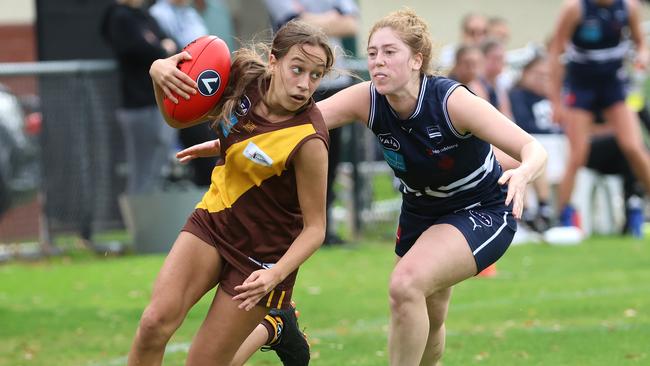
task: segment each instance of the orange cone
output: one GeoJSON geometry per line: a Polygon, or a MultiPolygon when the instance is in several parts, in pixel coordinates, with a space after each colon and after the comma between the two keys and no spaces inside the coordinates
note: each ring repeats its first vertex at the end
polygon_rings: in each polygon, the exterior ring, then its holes
{"type": "Polygon", "coordinates": [[[497,273],[496,264],[493,263],[478,274],[477,276],[482,277],[493,277],[497,275],[497,273]]]}

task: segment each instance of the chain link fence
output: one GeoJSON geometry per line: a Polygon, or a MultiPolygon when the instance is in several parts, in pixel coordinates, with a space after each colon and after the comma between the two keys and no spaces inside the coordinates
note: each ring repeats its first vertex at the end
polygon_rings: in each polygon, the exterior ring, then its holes
{"type": "MultiPolygon", "coordinates": [[[[34,142],[39,151],[40,183],[30,198],[39,202],[35,206],[39,212],[26,213],[0,228],[0,242],[27,236],[31,238],[38,237],[38,232],[33,232],[40,218],[41,236],[67,232],[73,232],[89,238],[94,231],[123,227],[116,196],[123,191],[125,178],[119,168],[124,162],[121,133],[115,120],[115,110],[119,102],[118,82],[115,65],[112,61],[65,61],[61,62],[11,63],[0,64],[0,83],[9,86],[9,90],[20,90],[19,100],[32,102],[22,103],[24,107],[41,113],[42,119],[25,123],[25,128],[31,131],[34,142]],[[33,229],[29,232],[14,229],[18,227],[33,229]]],[[[10,199],[16,198],[15,191],[10,191],[10,199]]],[[[2,223],[12,218],[4,217],[2,223]]]]}

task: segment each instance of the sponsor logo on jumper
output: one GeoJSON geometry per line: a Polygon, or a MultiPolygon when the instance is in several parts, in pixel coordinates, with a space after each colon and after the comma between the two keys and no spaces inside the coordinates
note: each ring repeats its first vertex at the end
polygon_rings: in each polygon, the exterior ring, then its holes
{"type": "Polygon", "coordinates": [[[458,147],[458,144],[455,144],[451,145],[445,146],[439,149],[428,149],[427,152],[430,155],[439,154],[444,152],[458,147]]]}
{"type": "Polygon", "coordinates": [[[434,126],[432,125],[426,127],[426,131],[429,138],[433,140],[435,144],[439,144],[443,141],[443,137],[441,132],[440,131],[438,126],[434,126]]]}
{"type": "Polygon", "coordinates": [[[250,143],[245,148],[243,153],[245,157],[257,164],[269,167],[272,166],[273,162],[272,158],[269,156],[256,145],[252,142],[248,142],[250,143]]]}
{"type": "Polygon", "coordinates": [[[383,153],[384,157],[387,163],[394,169],[402,172],[406,172],[406,166],[404,156],[394,151],[389,150],[384,148],[383,153]]]}
{"type": "Polygon", "coordinates": [[[398,151],[400,148],[400,144],[398,140],[393,137],[390,133],[385,133],[387,134],[381,134],[377,135],[378,139],[380,142],[386,149],[394,151],[398,151]]]}
{"type": "Polygon", "coordinates": [[[205,96],[211,96],[217,93],[219,89],[221,82],[221,77],[216,71],[212,70],[205,70],[198,76],[197,81],[198,89],[201,94],[205,96]]]}
{"type": "Polygon", "coordinates": [[[262,262],[250,257],[248,257],[248,259],[262,268],[267,269],[273,268],[272,267],[276,264],[274,263],[266,263],[262,262]]]}
{"type": "Polygon", "coordinates": [[[255,130],[256,126],[253,122],[249,120],[244,124],[241,126],[249,133],[253,132],[255,130]]]}
{"type": "Polygon", "coordinates": [[[236,106],[235,110],[235,114],[242,116],[246,115],[249,112],[251,104],[250,99],[246,96],[248,95],[244,95],[240,100],[238,105],[236,106]]]}

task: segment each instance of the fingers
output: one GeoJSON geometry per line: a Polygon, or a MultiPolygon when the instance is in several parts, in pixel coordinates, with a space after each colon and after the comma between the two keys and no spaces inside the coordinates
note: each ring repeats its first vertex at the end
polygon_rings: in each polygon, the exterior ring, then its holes
{"type": "Polygon", "coordinates": [[[170,91],[168,87],[164,86],[161,86],[162,91],[163,91],[165,96],[174,103],[177,104],[178,104],[178,100],[174,94],[170,91]]]}
{"type": "Polygon", "coordinates": [[[512,175],[513,174],[512,170],[506,170],[508,171],[504,171],[498,181],[498,184],[502,185],[506,184],[512,175]]]}

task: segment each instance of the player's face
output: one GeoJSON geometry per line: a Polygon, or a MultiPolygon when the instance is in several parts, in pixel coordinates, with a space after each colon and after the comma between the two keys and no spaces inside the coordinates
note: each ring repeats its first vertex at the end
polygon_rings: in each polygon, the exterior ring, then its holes
{"type": "Polygon", "coordinates": [[[271,62],[273,74],[272,82],[271,86],[274,94],[274,102],[284,109],[291,112],[298,110],[307,103],[320,83],[324,74],[326,65],[326,53],[320,46],[306,45],[293,45],[287,54],[279,60],[272,58],[271,62]]]}
{"type": "Polygon", "coordinates": [[[372,80],[378,92],[385,95],[391,93],[404,87],[412,78],[414,72],[419,75],[419,67],[422,65],[414,58],[410,49],[398,36],[392,29],[388,27],[377,29],[370,37],[367,50],[368,56],[368,69],[372,80]]]}

